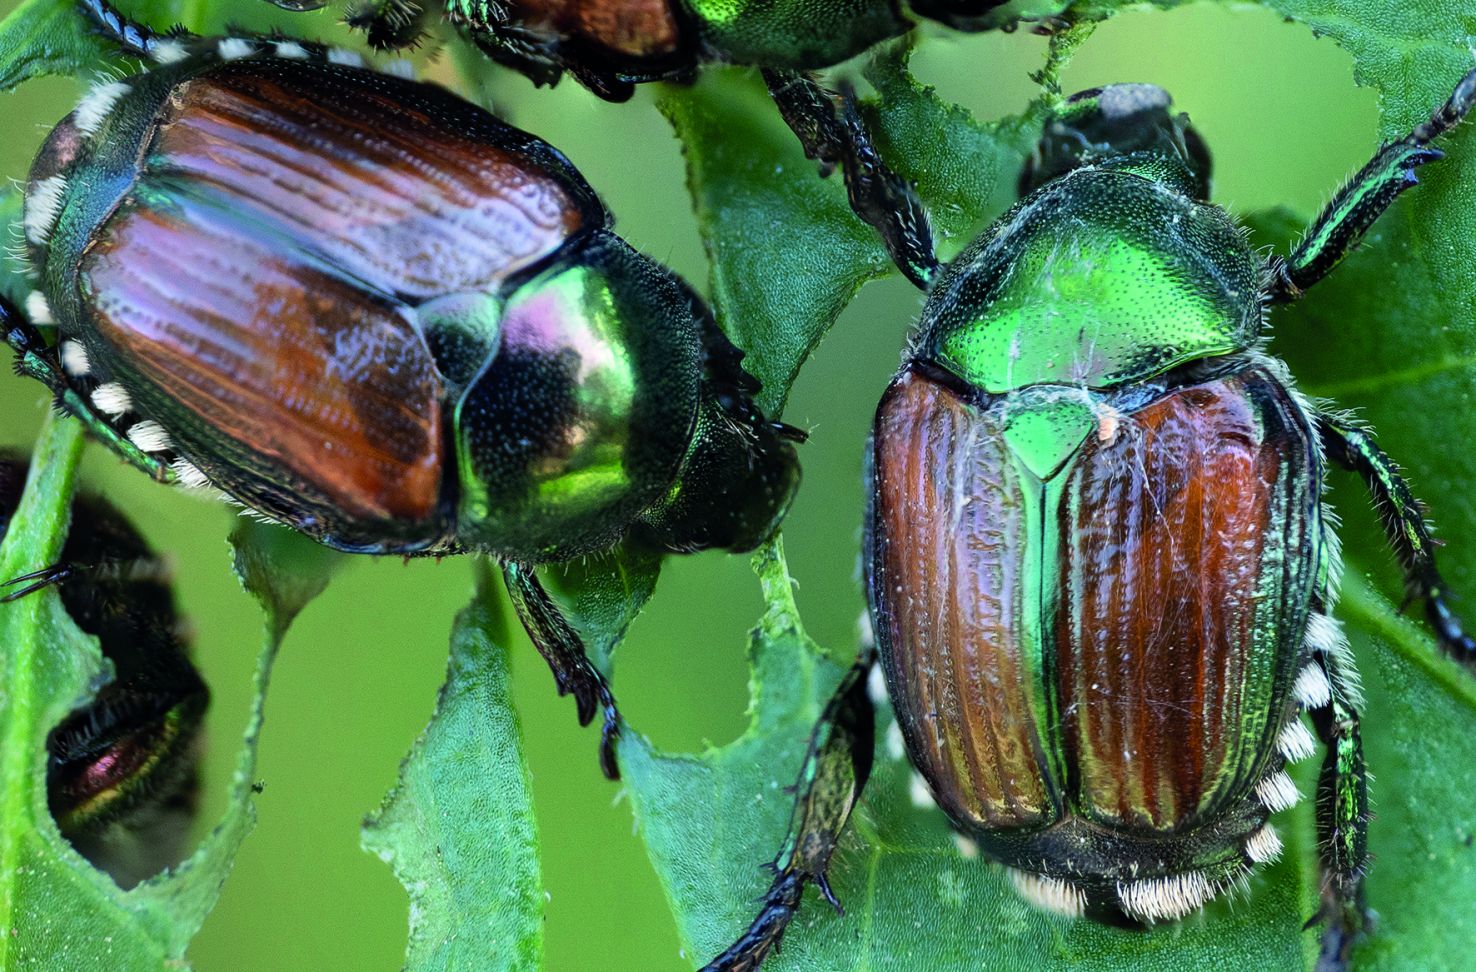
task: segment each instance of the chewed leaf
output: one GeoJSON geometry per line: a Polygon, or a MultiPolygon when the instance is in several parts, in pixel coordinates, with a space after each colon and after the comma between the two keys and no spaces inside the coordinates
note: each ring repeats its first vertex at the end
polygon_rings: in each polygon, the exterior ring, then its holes
{"type": "Polygon", "coordinates": [[[570,620],[585,639],[587,651],[599,667],[608,666],[611,655],[654,591],[662,560],[659,554],[627,545],[605,556],[555,566],[545,571],[544,578],[550,590],[561,597],[570,620]]]}
{"type": "Polygon", "coordinates": [[[897,174],[911,182],[928,207],[941,258],[947,259],[972,240],[988,221],[1014,201],[1015,181],[1022,161],[1035,144],[1045,117],[1044,102],[1034,102],[1026,114],[983,123],[962,108],[942,101],[931,87],[920,83],[907,71],[909,48],[896,43],[875,55],[867,65],[866,76],[876,89],[877,98],[867,104],[867,117],[879,147],[897,174]]]}
{"type": "MultiPolygon", "coordinates": [[[[1446,545],[1438,553],[1457,609],[1470,620],[1476,612],[1476,457],[1465,445],[1471,438],[1470,404],[1476,390],[1476,126],[1469,122],[1439,142],[1447,157],[1421,168],[1419,180],[1375,226],[1364,245],[1296,305],[1272,313],[1272,352],[1285,358],[1308,392],[1355,411],[1379,433],[1381,446],[1402,465],[1446,545]]],[[[1380,915],[1378,933],[1355,954],[1357,968],[1414,968],[1456,964],[1469,937],[1476,891],[1476,814],[1463,768],[1476,759],[1476,699],[1469,674],[1438,657],[1425,625],[1397,616],[1402,587],[1366,494],[1352,474],[1334,474],[1334,500],[1346,523],[1341,531],[1348,578],[1339,611],[1355,647],[1370,699],[1362,720],[1374,818],[1370,839],[1369,905],[1380,915]]],[[[1343,0],[1331,4],[1276,0],[1268,5],[1333,39],[1354,57],[1355,79],[1380,90],[1380,138],[1394,139],[1431,114],[1473,64],[1470,17],[1431,5],[1389,5],[1343,0]]]]}
{"type": "Polygon", "coordinates": [[[487,565],[478,563],[478,595],[456,620],[447,679],[433,717],[401,767],[400,779],[379,810],[364,824],[362,845],[389,863],[411,896],[411,922],[406,967],[411,972],[473,968],[491,970],[529,970],[541,967],[544,901],[530,783],[517,716],[511,705],[505,629],[487,565]]]}
{"type": "MultiPolygon", "coordinates": [[[[96,642],[77,629],[52,588],[0,607],[0,671],[7,691],[0,698],[0,737],[5,755],[0,771],[0,968],[153,969],[179,961],[216,901],[240,843],[253,825],[252,791],[264,693],[279,636],[268,634],[262,651],[245,739],[223,817],[198,850],[182,864],[125,892],[80,857],[59,834],[47,805],[44,771],[47,735],[77,700],[86,698],[101,666],[96,642]]],[[[81,445],[81,427],[69,419],[52,419],[32,462],[33,478],[0,549],[0,576],[16,576],[55,561],[66,531],[68,505],[81,445]]],[[[296,573],[283,562],[271,568],[281,578],[296,573]]],[[[287,624],[273,618],[266,627],[280,635],[287,624]]]]}
{"type": "Polygon", "coordinates": [[[75,74],[92,69],[104,47],[85,30],[76,10],[75,0],[27,0],[0,22],[0,92],[6,91],[31,78],[49,74],[75,74]]]}
{"type": "Polygon", "coordinates": [[[699,229],[712,267],[711,294],[721,326],[748,355],[744,364],[764,385],[760,403],[770,415],[778,415],[801,365],[864,281],[887,272],[891,265],[871,230],[852,215],[839,174],[822,180],[778,115],[754,72],[728,69],[706,71],[700,83],[688,88],[667,87],[657,102],[683,143],[699,229]]]}

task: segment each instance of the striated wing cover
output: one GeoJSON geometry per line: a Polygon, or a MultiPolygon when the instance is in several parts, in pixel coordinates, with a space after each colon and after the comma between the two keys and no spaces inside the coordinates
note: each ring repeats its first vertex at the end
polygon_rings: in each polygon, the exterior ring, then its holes
{"type": "Polygon", "coordinates": [[[903,374],[888,392],[878,413],[872,460],[873,501],[868,542],[869,588],[883,662],[910,752],[947,812],[968,830],[1035,831],[1073,815],[1117,831],[1148,834],[1189,829],[1218,808],[1245,795],[1264,772],[1272,738],[1286,712],[1316,571],[1319,473],[1311,431],[1290,396],[1273,378],[1253,368],[1229,377],[1181,388],[1084,434],[1073,455],[1041,480],[1011,448],[1004,401],[981,406],[918,374],[903,374]]]}
{"type": "Polygon", "coordinates": [[[228,484],[238,498],[269,513],[306,508],[294,525],[342,545],[408,550],[434,542],[443,526],[444,386],[416,320],[417,304],[457,292],[496,293],[509,277],[544,262],[585,225],[604,225],[604,212],[589,189],[557,151],[436,88],[374,73],[294,61],[253,59],[222,64],[177,86],[160,107],[131,189],[95,231],[81,266],[81,284],[108,367],[141,387],[145,413],[162,421],[186,455],[210,454],[249,471],[246,482],[228,484]]]}

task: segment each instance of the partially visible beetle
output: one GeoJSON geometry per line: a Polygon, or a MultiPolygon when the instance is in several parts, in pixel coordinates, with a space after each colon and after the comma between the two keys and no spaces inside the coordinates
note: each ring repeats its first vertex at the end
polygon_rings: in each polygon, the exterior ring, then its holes
{"type": "MultiPolygon", "coordinates": [[[[110,680],[55,728],[48,739],[47,792],[49,806],[58,827],[82,855],[127,887],[179,861],[196,808],[202,720],[210,694],[188,656],[165,565],[122,514],[98,497],[82,496],[73,503],[72,520],[59,563],[35,574],[9,580],[4,602],[25,596],[44,586],[55,585],[64,609],[80,630],[97,639],[102,656],[113,666],[110,680]]],[[[27,462],[11,453],[0,453],[0,538],[7,530],[26,481],[27,462]]]]}
{"type": "MultiPolygon", "coordinates": [[[[1046,910],[1134,924],[1182,918],[1282,852],[1269,818],[1299,799],[1284,766],[1316,752],[1303,711],[1327,750],[1316,794],[1325,925],[1319,969],[1341,970],[1368,920],[1363,897],[1368,810],[1356,673],[1333,609],[1341,564],[1322,490],[1329,460],[1360,473],[1374,496],[1413,596],[1421,598],[1442,648],[1468,665],[1476,664],[1476,644],[1449,608],[1429,532],[1409,488],[1366,429],[1301,397],[1284,365],[1260,350],[1265,303],[1292,301],[1325,276],[1426,164],[1442,156],[1430,143],[1466,116],[1476,98],[1473,71],[1431,119],[1381,150],[1327,206],[1290,257],[1261,258],[1230,214],[1208,202],[1209,155],[1184,116],[1171,114],[1168,94],[1151,85],[1116,85],[1077,94],[1048,126],[1020,181],[1021,199],[934,279],[903,366],[880,401],[869,450],[865,567],[870,615],[888,692],[912,763],[954,825],[1006,868],[1024,897],[1046,910]]],[[[753,969],[781,937],[810,879],[824,892],[831,852],[870,768],[872,715],[865,682],[875,656],[869,646],[839,687],[812,739],[793,820],[759,918],[710,969],[753,969]]],[[[864,139],[848,96],[835,123],[864,139]]]]}
{"type": "MultiPolygon", "coordinates": [[[[690,79],[703,63],[726,62],[759,67],[785,122],[825,174],[840,166],[855,211],[883,237],[904,271],[920,287],[935,268],[926,215],[905,184],[874,151],[852,151],[870,140],[849,138],[802,72],[828,67],[915,27],[908,13],[937,20],[966,31],[1012,23],[992,13],[1009,0],[605,0],[444,0],[442,13],[448,22],[492,59],[516,69],[538,84],[554,85],[566,71],[603,99],[624,102],[641,82],[690,79]]],[[[415,0],[367,0],[353,8],[347,22],[364,30],[372,47],[398,49],[416,43],[436,5],[415,0]]],[[[324,6],[329,0],[270,0],[285,9],[302,10],[324,6]]]]}
{"type": "MultiPolygon", "coordinates": [[[[437,13],[493,59],[515,69],[540,85],[554,85],[566,72],[605,100],[626,101],[639,83],[690,78],[703,63],[733,63],[772,70],[805,71],[827,68],[914,28],[918,17],[936,21],[964,31],[1007,25],[1008,20],[994,13],[1009,0],[439,0],[367,0],[352,6],[347,22],[365,31],[370,44],[380,49],[404,48],[418,41],[426,19],[437,13]]],[[[328,0],[270,0],[285,9],[302,10],[325,6],[328,0]]]]}
{"type": "Polygon", "coordinates": [[[277,38],[161,36],[122,17],[102,0],[78,4],[125,51],[152,59],[152,70],[95,87],[45,141],[26,188],[24,224],[36,286],[22,312],[0,307],[21,370],[41,379],[108,446],[159,480],[217,488],[247,507],[341,550],[386,554],[482,552],[498,559],[518,613],[565,692],[574,692],[583,724],[604,709],[603,768],[613,778],[618,714],[608,687],[531,568],[608,550],[626,537],[664,550],[750,549],[772,533],[797,488],[796,430],[764,418],[751,399],[758,387],[700,299],[679,279],[617,237],[597,196],[560,152],[436,86],[368,70],[353,53],[277,38]],[[55,328],[55,347],[32,324],[55,328]]]}

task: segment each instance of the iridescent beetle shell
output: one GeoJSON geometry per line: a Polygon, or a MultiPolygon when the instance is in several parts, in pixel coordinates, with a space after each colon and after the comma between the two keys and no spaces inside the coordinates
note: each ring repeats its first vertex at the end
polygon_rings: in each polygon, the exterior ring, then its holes
{"type": "MultiPolygon", "coordinates": [[[[47,798],[55,823],[78,851],[126,887],[180,860],[195,812],[202,741],[201,724],[210,694],[188,656],[165,565],[123,515],[98,497],[82,496],[73,504],[72,521],[58,567],[46,572],[54,580],[63,608],[82,632],[97,639],[103,658],[112,666],[109,680],[53,730],[48,740],[47,798]]],[[[0,452],[0,537],[5,533],[25,486],[27,467],[22,457],[0,452]]]]}
{"type": "Polygon", "coordinates": [[[225,38],[208,55],[170,57],[169,40],[158,41],[160,67],[101,87],[52,133],[31,171],[27,215],[43,306],[85,369],[94,405],[124,422],[141,449],[173,459],[183,481],[214,485],[247,506],[340,549],[383,553],[474,549],[527,564],[559,560],[607,548],[634,531],[667,546],[752,546],[772,530],[798,482],[793,452],[748,404],[754,384],[700,302],[682,282],[609,231],[609,217],[593,191],[559,152],[437,87],[313,56],[298,43],[225,38]],[[699,472],[716,464],[732,475],[718,480],[699,472]],[[686,522],[698,505],[707,519],[686,522]]]}
{"type": "MultiPolygon", "coordinates": [[[[1225,211],[1203,202],[1204,151],[1140,155],[1118,143],[1107,160],[1054,169],[1049,132],[1025,198],[951,265],[929,294],[911,356],[878,407],[869,472],[868,587],[882,664],[909,754],[943,810],[989,854],[1009,866],[1026,895],[1054,910],[1147,920],[1182,917],[1280,849],[1266,817],[1296,799],[1283,767],[1283,733],[1302,739],[1295,682],[1311,654],[1303,639],[1331,557],[1320,507],[1322,461],[1315,427],[1279,363],[1249,350],[1261,327],[1261,262],[1225,211]]],[[[1164,111],[1159,89],[1118,85],[1103,112],[1164,111]]]]}
{"type": "MultiPolygon", "coordinates": [[[[1378,149],[1285,256],[1255,254],[1230,216],[1208,203],[1209,153],[1161,88],[1127,83],[1083,92],[1057,105],[1019,182],[1022,199],[941,273],[923,207],[905,187],[850,195],[857,215],[877,229],[896,266],[929,295],[902,367],[881,400],[867,457],[869,505],[863,559],[875,646],[865,644],[817,719],[796,783],[791,823],[773,863],[774,876],[746,930],[704,968],[710,972],[749,972],[776,950],[811,883],[834,904],[830,880],[846,825],[872,769],[874,701],[891,699],[898,742],[917,770],[913,798],[939,804],[970,842],[1004,865],[1023,897],[1046,910],[1134,925],[1184,917],[1283,851],[1269,818],[1300,797],[1284,765],[1325,749],[1315,807],[1320,884],[1318,970],[1341,972],[1373,925],[1364,890],[1370,813],[1360,725],[1361,692],[1349,646],[1333,616],[1340,570],[1333,520],[1320,495],[1330,461],[1360,475],[1379,507],[1387,539],[1444,652],[1476,670],[1476,640],[1451,605],[1420,502],[1366,427],[1298,396],[1286,367],[1260,350],[1262,305],[1294,300],[1327,276],[1439,151],[1433,144],[1476,108],[1476,70],[1470,70],[1426,120],[1378,149]],[[902,218],[877,220],[879,199],[902,218]]],[[[812,82],[790,78],[788,104],[820,105],[822,122],[845,129],[842,156],[875,156],[851,94],[834,99],[812,82]]]]}
{"type": "Polygon", "coordinates": [[[498,559],[516,611],[585,725],[602,711],[602,770],[615,779],[619,714],[610,688],[533,567],[610,551],[625,540],[655,551],[750,550],[774,532],[798,488],[797,429],[768,419],[753,401],[760,387],[701,299],[684,282],[613,234],[604,205],[557,150],[437,86],[369,68],[358,54],[311,42],[249,35],[210,38],[154,31],[123,16],[105,0],[76,0],[80,12],[118,49],[152,64],[139,75],[98,84],[48,138],[30,172],[23,219],[35,289],[23,310],[0,296],[0,321],[22,372],[47,384],[59,404],[126,462],[164,482],[213,487],[257,513],[343,551],[403,554],[477,552],[498,559]]]}

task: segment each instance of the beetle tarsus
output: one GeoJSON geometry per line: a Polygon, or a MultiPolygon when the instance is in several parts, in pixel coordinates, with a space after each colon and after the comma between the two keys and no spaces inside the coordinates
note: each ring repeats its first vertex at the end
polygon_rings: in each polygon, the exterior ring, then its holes
{"type": "Polygon", "coordinates": [[[1441,591],[1426,595],[1427,617],[1441,644],[1449,654],[1467,664],[1476,666],[1476,639],[1466,633],[1462,620],[1450,607],[1446,598],[1441,591]]]}
{"type": "Polygon", "coordinates": [[[1374,923],[1372,914],[1362,903],[1360,893],[1358,901],[1340,902],[1329,902],[1319,914],[1308,923],[1309,927],[1320,922],[1324,924],[1316,966],[1316,972],[1347,972],[1354,947],[1372,931],[1374,923]]]}
{"type": "Polygon", "coordinates": [[[1366,232],[1402,192],[1418,183],[1415,172],[1420,165],[1443,158],[1443,153],[1428,144],[1464,120],[1476,102],[1476,69],[1461,78],[1450,98],[1425,121],[1415,127],[1405,138],[1383,145],[1371,160],[1343,186],[1305,233],[1302,241],[1288,258],[1275,260],[1266,294],[1275,302],[1291,302],[1327,275],[1361,240],[1366,232]]]}
{"type": "Polygon", "coordinates": [[[800,904],[804,883],[813,881],[823,898],[843,915],[841,904],[831,889],[827,874],[835,847],[870,772],[874,746],[874,711],[866,683],[875,659],[874,646],[865,646],[834,692],[815,727],[794,790],[797,795],[784,845],[769,867],[777,874],[763,900],[763,907],[742,937],[705,968],[733,972],[756,969],[770,951],[776,950],[788,924],[800,904]]]}
{"type": "Polygon", "coordinates": [[[805,75],[796,72],[767,69],[763,73],[770,92],[787,124],[802,142],[807,156],[820,164],[824,176],[837,165],[843,167],[850,206],[860,218],[877,231],[894,263],[918,287],[926,290],[940,268],[934,249],[929,217],[911,186],[892,171],[881,157],[858,110],[853,92],[848,87],[841,90],[839,112],[834,97],[805,75]]]}
{"type": "Polygon", "coordinates": [[[608,779],[618,780],[620,775],[615,750],[619,735],[620,717],[615,700],[606,680],[587,657],[583,641],[539,581],[531,567],[507,561],[503,566],[503,574],[511,600],[530,638],[551,669],[560,695],[573,694],[580,724],[589,725],[597,711],[603,711],[600,757],[601,768],[608,779]]]}
{"type": "MultiPolygon", "coordinates": [[[[94,25],[108,40],[117,45],[126,53],[141,57],[151,56],[159,42],[160,34],[147,26],[132,20],[117,11],[108,0],[79,0],[78,5],[82,12],[93,21],[94,25]]],[[[180,33],[177,27],[171,34],[180,33]]]]}
{"type": "Polygon", "coordinates": [[[703,968],[703,972],[750,972],[759,968],[770,953],[778,951],[783,936],[801,901],[805,876],[794,872],[786,872],[778,875],[763,899],[763,906],[758,915],[741,938],[703,968]]]}
{"type": "Polygon", "coordinates": [[[601,731],[601,741],[599,754],[601,769],[606,778],[613,781],[620,779],[620,773],[616,748],[618,744],[620,732],[620,717],[612,695],[601,677],[603,721],[601,731]]]}
{"type": "MultiPolygon", "coordinates": [[[[1368,832],[1369,812],[1366,769],[1361,739],[1359,715],[1348,692],[1335,690],[1325,705],[1310,710],[1311,721],[1327,750],[1317,783],[1316,811],[1323,905],[1317,918],[1324,924],[1318,972],[1345,972],[1352,948],[1373,925],[1365,902],[1364,879],[1368,861],[1368,832]]],[[[1325,651],[1310,662],[1322,667],[1332,687],[1347,685],[1353,673],[1342,670],[1343,662],[1336,651],[1325,651]]],[[[1325,598],[1317,598],[1313,610],[1324,611],[1325,598]]]]}
{"type": "Polygon", "coordinates": [[[19,600],[32,593],[60,583],[73,575],[76,565],[65,563],[59,563],[0,582],[0,587],[13,587],[17,585],[25,585],[0,596],[0,604],[9,603],[19,600]]]}

